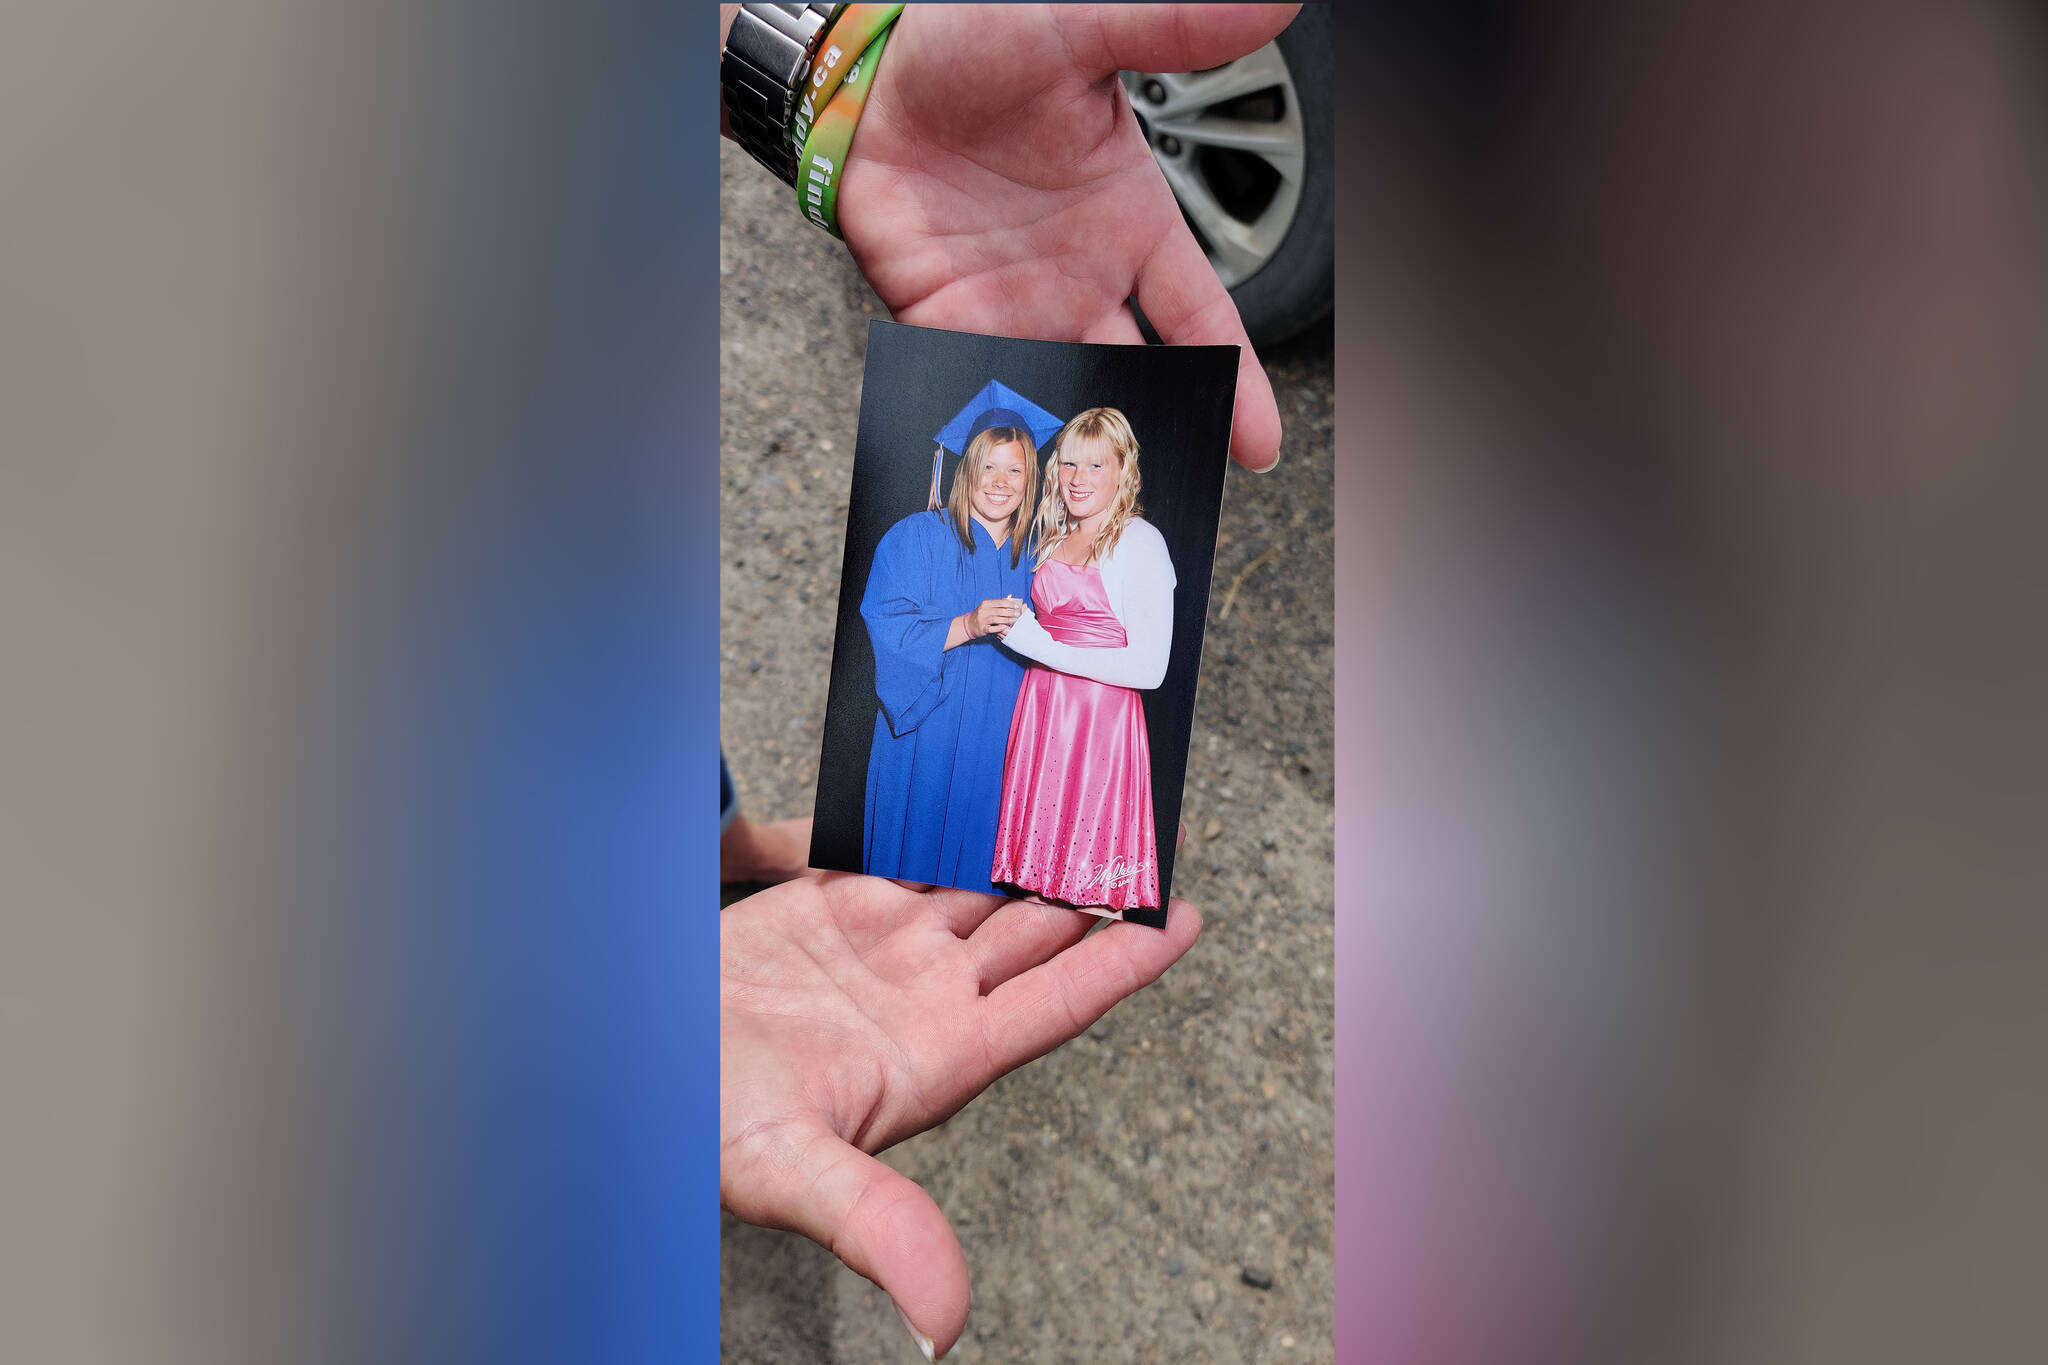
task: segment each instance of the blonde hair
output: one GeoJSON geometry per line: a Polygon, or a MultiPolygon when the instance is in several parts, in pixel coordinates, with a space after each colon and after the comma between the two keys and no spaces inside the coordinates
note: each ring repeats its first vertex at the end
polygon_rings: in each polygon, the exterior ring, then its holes
{"type": "Polygon", "coordinates": [[[1007,533],[1013,568],[1021,562],[1024,544],[1032,526],[1038,489],[1036,447],[1029,430],[1000,425],[974,435],[953,475],[946,504],[947,513],[963,546],[971,553],[977,549],[973,533],[970,496],[976,487],[983,459],[996,446],[1014,441],[1021,446],[1025,485],[1022,496],[1010,515],[1007,533]]]}
{"type": "Polygon", "coordinates": [[[1141,483],[1138,467],[1139,444],[1127,418],[1117,408],[1095,407],[1076,415],[1063,426],[1045,463],[1044,478],[1048,490],[1038,507],[1035,532],[1037,547],[1035,565],[1042,565],[1076,527],[1058,491],[1057,468],[1062,452],[1068,449],[1070,442],[1101,439],[1119,459],[1119,482],[1110,506],[1095,535],[1088,558],[1095,561],[1111,553],[1128,523],[1142,511],[1138,499],[1141,483]]]}

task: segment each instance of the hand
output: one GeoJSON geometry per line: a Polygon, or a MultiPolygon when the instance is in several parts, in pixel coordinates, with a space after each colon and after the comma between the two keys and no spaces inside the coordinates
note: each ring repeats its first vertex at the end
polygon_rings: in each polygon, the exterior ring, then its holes
{"type": "Polygon", "coordinates": [[[826,873],[793,881],[737,902],[721,918],[721,1193],[724,1206],[743,1220],[805,1233],[890,1294],[914,1331],[943,1355],[964,1328],[969,1302],[968,1271],[957,1238],[930,1195],[871,1155],[950,1117],[1001,1075],[1079,1035],[1117,1002],[1155,979],[1193,944],[1201,924],[1194,906],[1173,901],[1166,930],[1101,920],[1071,909],[952,890],[921,890],[878,878],[826,873]]]}
{"type": "Polygon", "coordinates": [[[1231,453],[1249,468],[1267,468],[1279,457],[1280,421],[1272,392],[1230,299],[1191,233],[1136,123],[1117,75],[1119,70],[1198,71],[1247,54],[1271,40],[1292,18],[1298,5],[1000,6],[911,5],[894,25],[841,179],[839,223],[857,265],[896,317],[905,323],[1042,339],[1137,343],[1143,339],[1125,301],[1133,295],[1166,343],[1241,346],[1231,453]]]}
{"type": "Polygon", "coordinates": [[[966,616],[966,628],[970,638],[978,638],[994,632],[1000,639],[1024,607],[1020,599],[1011,598],[985,600],[966,616]]]}
{"type": "Polygon", "coordinates": [[[1035,614],[1029,606],[1020,604],[1020,608],[1009,623],[1004,628],[1001,638],[1007,642],[1009,636],[1015,632],[1018,626],[1022,623],[1028,622],[1035,626],[1036,622],[1035,614]]]}
{"type": "Polygon", "coordinates": [[[767,822],[752,822],[743,814],[737,814],[720,837],[720,882],[774,884],[792,879],[806,872],[813,824],[811,816],[767,822]]]}

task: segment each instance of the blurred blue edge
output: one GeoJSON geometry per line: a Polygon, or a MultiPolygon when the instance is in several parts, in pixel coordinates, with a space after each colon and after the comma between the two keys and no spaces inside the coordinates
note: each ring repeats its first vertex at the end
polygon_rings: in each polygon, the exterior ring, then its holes
{"type": "MultiPolygon", "coordinates": [[[[579,10],[542,22],[509,87],[562,97],[510,115],[481,145],[522,169],[476,172],[506,195],[501,225],[484,240],[436,249],[511,304],[517,337],[478,337],[471,388],[444,403],[453,440],[405,478],[406,532],[364,553],[398,561],[364,619],[340,696],[341,912],[311,936],[326,1028],[347,1076],[348,1352],[368,1360],[711,1361],[718,1352],[716,902],[712,769],[717,758],[717,502],[717,440],[716,253],[716,31],[709,7],[592,37],[579,10]]],[[[472,123],[435,153],[456,165],[476,150],[472,123]]]]}

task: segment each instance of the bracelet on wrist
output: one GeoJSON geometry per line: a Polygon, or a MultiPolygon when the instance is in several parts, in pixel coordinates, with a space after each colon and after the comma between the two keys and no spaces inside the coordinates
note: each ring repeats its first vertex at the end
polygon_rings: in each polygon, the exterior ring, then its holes
{"type": "Polygon", "coordinates": [[[848,75],[877,37],[886,32],[902,11],[903,4],[852,3],[836,6],[798,95],[791,124],[792,151],[800,153],[819,114],[826,108],[848,75]]]}
{"type": "Polygon", "coordinates": [[[824,4],[744,4],[739,7],[725,36],[719,73],[723,121],[737,143],[787,184],[795,184],[797,147],[790,137],[791,124],[823,40],[842,7],[824,4]]]}
{"type": "Polygon", "coordinates": [[[836,18],[814,67],[805,104],[801,105],[792,131],[803,127],[796,182],[799,209],[807,219],[837,237],[842,237],[837,225],[837,200],[840,178],[893,22],[904,7],[900,4],[850,4],[836,18]],[[805,128],[805,113],[811,108],[817,112],[805,128]],[[823,100],[821,109],[813,100],[823,100]]]}
{"type": "Polygon", "coordinates": [[[872,75],[884,50],[887,34],[882,34],[875,41],[849,71],[836,94],[814,124],[799,158],[797,188],[799,209],[807,219],[838,238],[844,238],[837,224],[837,202],[841,178],[868,92],[872,87],[872,75]]]}

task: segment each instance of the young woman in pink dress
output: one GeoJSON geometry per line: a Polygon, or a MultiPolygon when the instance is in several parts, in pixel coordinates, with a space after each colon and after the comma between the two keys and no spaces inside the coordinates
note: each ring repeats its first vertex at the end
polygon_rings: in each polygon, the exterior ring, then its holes
{"type": "Polygon", "coordinates": [[[1140,693],[1163,682],[1171,646],[1175,576],[1164,539],[1139,515],[1138,443],[1125,415],[1112,408],[1093,408],[1067,421],[1050,450],[1037,523],[1037,566],[1028,606],[1002,637],[1007,648],[1032,661],[1016,699],[1006,751],[998,831],[991,880],[1112,918],[1161,905],[1147,732],[1140,693]]]}

